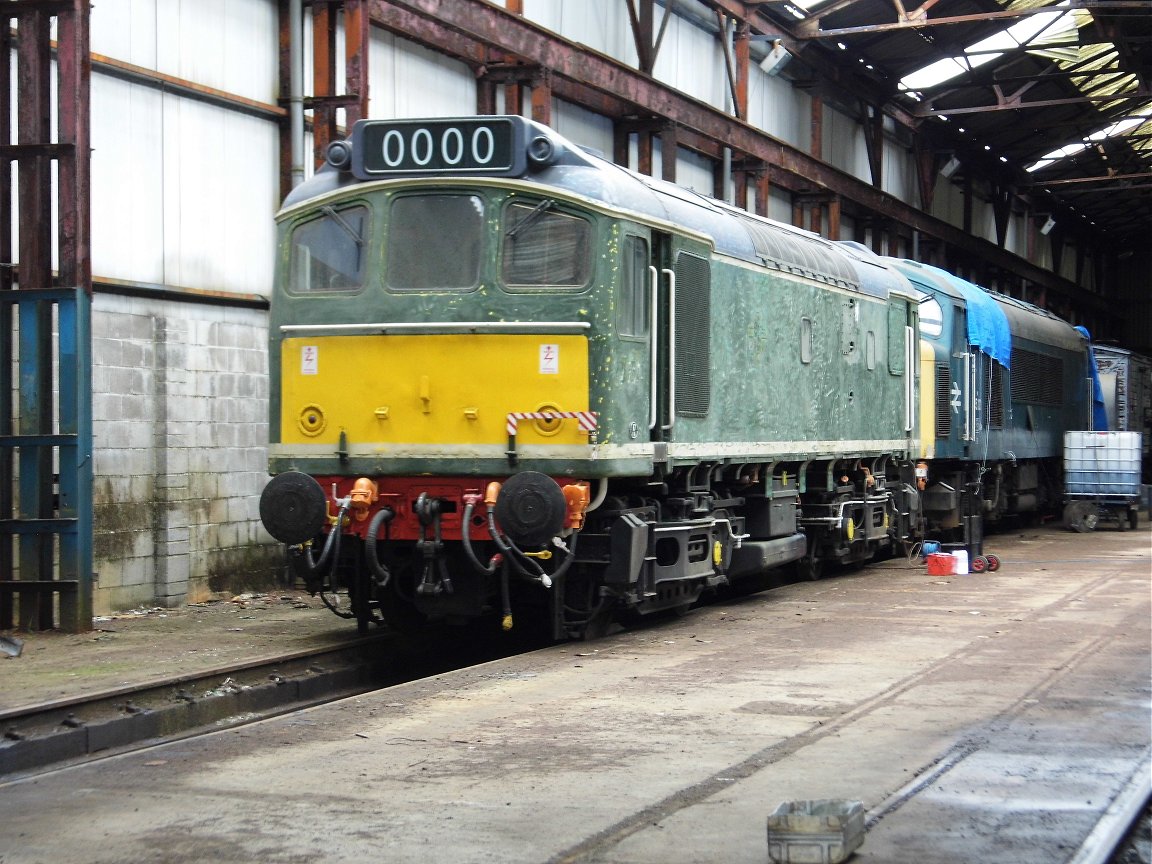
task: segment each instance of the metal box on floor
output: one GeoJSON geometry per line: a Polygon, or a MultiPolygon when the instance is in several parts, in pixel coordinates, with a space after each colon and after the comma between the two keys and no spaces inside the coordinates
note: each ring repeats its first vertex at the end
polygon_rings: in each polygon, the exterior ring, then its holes
{"type": "Polygon", "coordinates": [[[767,828],[769,860],[775,864],[838,864],[848,858],[864,842],[864,812],[862,802],[839,799],[818,799],[784,802],[769,816],[767,828]]]}
{"type": "Polygon", "coordinates": [[[1141,435],[1137,432],[1112,432],[1074,431],[1065,433],[1064,448],[1065,488],[1067,496],[1139,496],[1141,475],[1141,435]]]}

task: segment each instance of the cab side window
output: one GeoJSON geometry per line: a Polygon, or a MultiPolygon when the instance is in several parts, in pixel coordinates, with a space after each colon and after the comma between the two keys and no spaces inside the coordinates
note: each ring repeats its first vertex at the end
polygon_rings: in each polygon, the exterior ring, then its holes
{"type": "Polygon", "coordinates": [[[619,300],[617,308],[617,329],[621,336],[646,339],[649,333],[651,292],[650,288],[648,244],[645,239],[627,234],[623,245],[619,300]]]}

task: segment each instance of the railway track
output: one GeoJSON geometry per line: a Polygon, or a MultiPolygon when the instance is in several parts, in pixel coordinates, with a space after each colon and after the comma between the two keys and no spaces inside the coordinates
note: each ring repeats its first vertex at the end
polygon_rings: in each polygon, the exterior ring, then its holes
{"type": "Polygon", "coordinates": [[[451,643],[436,639],[433,632],[422,638],[399,640],[391,633],[385,631],[331,647],[288,652],[193,673],[168,676],[148,682],[0,710],[0,780],[34,773],[95,757],[110,755],[297,711],[524,650],[525,645],[471,631],[451,643]]]}
{"type": "Polygon", "coordinates": [[[196,673],[165,677],[143,685],[127,686],[0,711],[0,777],[37,771],[100,754],[116,753],[159,740],[168,740],[280,714],[375,689],[394,678],[382,651],[389,641],[382,635],[353,641],[334,648],[292,652],[196,673]]]}

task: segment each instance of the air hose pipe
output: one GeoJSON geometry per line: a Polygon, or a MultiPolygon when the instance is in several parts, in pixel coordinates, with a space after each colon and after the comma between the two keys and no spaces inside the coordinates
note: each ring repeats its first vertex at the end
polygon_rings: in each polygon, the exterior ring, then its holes
{"type": "Polygon", "coordinates": [[[385,506],[378,510],[369,523],[365,540],[365,556],[372,575],[379,588],[385,588],[389,583],[391,575],[390,570],[379,560],[377,552],[378,533],[382,525],[391,522],[395,515],[395,511],[391,508],[385,506]]]}

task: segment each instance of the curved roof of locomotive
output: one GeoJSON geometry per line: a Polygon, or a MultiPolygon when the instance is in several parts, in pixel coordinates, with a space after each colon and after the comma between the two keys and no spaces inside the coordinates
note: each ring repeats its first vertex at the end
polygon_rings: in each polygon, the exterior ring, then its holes
{"type": "Polygon", "coordinates": [[[990,295],[977,286],[941,269],[906,259],[890,259],[895,267],[906,274],[912,282],[934,293],[946,293],[954,299],[959,299],[967,309],[966,322],[968,344],[978,347],[1006,368],[1010,366],[1012,331],[1006,315],[990,295]],[[942,287],[949,290],[941,291],[942,287]]]}
{"type": "Polygon", "coordinates": [[[868,286],[875,286],[875,290],[868,293],[876,293],[880,291],[887,293],[898,293],[920,303],[927,296],[914,286],[910,280],[881,256],[863,244],[856,241],[833,241],[838,248],[852,259],[860,276],[862,287],[868,292],[868,286]]]}
{"type": "Polygon", "coordinates": [[[937,268],[906,259],[890,259],[895,266],[904,273],[917,285],[934,294],[947,296],[971,309],[972,291],[977,291],[995,302],[1005,318],[1012,337],[1018,337],[1065,350],[1081,350],[1085,343],[1083,337],[1067,322],[1051,313],[1025,301],[990,291],[937,268]]]}
{"type": "MultiPolygon", "coordinates": [[[[601,203],[605,206],[688,228],[712,239],[716,252],[765,267],[885,299],[891,291],[913,296],[909,282],[887,267],[807,231],[767,219],[677,185],[640,174],[617,165],[562,138],[547,127],[516,116],[513,121],[527,125],[534,136],[545,135],[553,144],[553,155],[544,166],[529,164],[517,179],[528,180],[601,203]]],[[[325,165],[314,177],[292,191],[284,201],[282,211],[314,198],[361,185],[351,174],[325,165]]]]}
{"type": "Polygon", "coordinates": [[[1071,324],[1048,311],[1022,300],[993,292],[988,292],[1000,305],[1008,318],[1013,334],[1036,342],[1071,351],[1083,350],[1088,341],[1071,324]]]}

